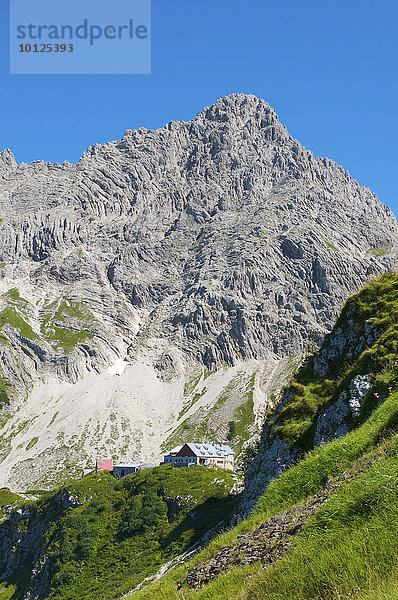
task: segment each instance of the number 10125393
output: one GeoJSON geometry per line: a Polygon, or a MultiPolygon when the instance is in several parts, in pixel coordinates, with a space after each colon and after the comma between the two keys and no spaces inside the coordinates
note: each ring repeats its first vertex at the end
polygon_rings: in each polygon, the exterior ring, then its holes
{"type": "Polygon", "coordinates": [[[41,43],[39,44],[36,43],[32,44],[19,44],[19,52],[45,53],[52,52],[58,53],[73,52],[74,50],[74,45],[70,43],[68,44],[50,44],[41,43]]]}

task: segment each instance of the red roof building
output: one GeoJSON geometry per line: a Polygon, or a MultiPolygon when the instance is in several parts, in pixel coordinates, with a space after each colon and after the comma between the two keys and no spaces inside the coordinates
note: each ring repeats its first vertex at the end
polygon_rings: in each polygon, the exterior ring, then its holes
{"type": "Polygon", "coordinates": [[[113,463],[112,459],[97,459],[96,462],[96,471],[104,470],[109,471],[113,471],[113,463]]]}

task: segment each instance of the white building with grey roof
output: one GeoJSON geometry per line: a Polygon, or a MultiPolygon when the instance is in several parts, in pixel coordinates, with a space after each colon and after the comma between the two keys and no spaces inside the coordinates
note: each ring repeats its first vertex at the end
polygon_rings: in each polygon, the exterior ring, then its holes
{"type": "Polygon", "coordinates": [[[185,443],[182,447],[176,448],[169,452],[164,458],[164,463],[173,465],[177,467],[196,465],[225,468],[225,469],[234,470],[234,451],[227,444],[212,442],[210,443],[185,443]]]}

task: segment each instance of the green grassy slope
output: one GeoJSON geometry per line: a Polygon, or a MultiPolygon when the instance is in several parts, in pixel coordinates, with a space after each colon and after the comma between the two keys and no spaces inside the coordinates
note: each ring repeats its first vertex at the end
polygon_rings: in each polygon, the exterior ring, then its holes
{"type": "Polygon", "coordinates": [[[168,575],[165,579],[132,594],[129,598],[158,600],[163,599],[221,599],[319,600],[383,598],[384,590],[394,590],[395,595],[384,596],[390,598],[398,597],[398,584],[394,584],[398,571],[398,392],[394,392],[375,412],[366,424],[342,438],[310,452],[302,461],[288,470],[271,483],[252,515],[233,530],[217,538],[191,562],[168,575]],[[328,500],[308,522],[303,532],[297,535],[291,550],[271,568],[260,561],[246,567],[233,567],[199,591],[192,591],[183,583],[189,569],[211,557],[220,549],[236,542],[238,535],[250,530],[281,510],[297,505],[323,488],[327,481],[340,476],[340,481],[328,500]]]}
{"type": "MultiPolygon", "coordinates": [[[[232,530],[216,538],[192,560],[170,573],[165,578],[131,594],[128,599],[175,600],[246,599],[255,600],[382,600],[398,598],[398,375],[397,352],[398,330],[398,274],[391,273],[374,282],[348,301],[336,326],[347,333],[352,331],[357,350],[351,356],[349,345],[330,359],[327,370],[323,376],[314,376],[314,356],[298,372],[291,387],[295,392],[289,405],[274,420],[279,435],[303,450],[311,446],[316,415],[335,400],[348,381],[357,374],[369,375],[372,385],[359,418],[352,424],[353,430],[341,438],[306,452],[302,460],[284,472],[270,484],[251,515],[232,530]],[[294,536],[292,546],[270,567],[264,558],[248,565],[232,564],[220,575],[198,590],[189,588],[185,578],[195,565],[203,564],[221,550],[239,544],[238,536],[251,531],[281,511],[300,505],[321,491],[327,489],[327,500],[306,522],[302,530],[294,536]],[[376,332],[370,344],[366,332],[370,332],[370,323],[376,332]]],[[[330,335],[324,346],[330,343],[330,335]]]]}
{"type": "MultiPolygon", "coordinates": [[[[18,600],[31,588],[41,589],[40,593],[58,600],[112,599],[119,596],[139,583],[143,578],[152,574],[164,563],[192,546],[210,529],[229,517],[236,507],[235,487],[238,476],[223,470],[200,467],[176,469],[169,465],[143,471],[117,482],[109,473],[91,474],[54,493],[48,493],[20,519],[16,527],[14,539],[0,558],[0,573],[5,573],[9,553],[14,553],[19,564],[0,589],[0,600],[18,600]],[[46,572],[42,577],[38,565],[46,565],[46,572]],[[39,573],[29,581],[33,569],[39,573]]],[[[9,524],[0,524],[0,546],[7,538],[9,524]]]]}
{"type": "Polygon", "coordinates": [[[40,314],[41,318],[41,324],[40,329],[42,336],[56,348],[61,350],[66,354],[70,353],[78,344],[93,339],[95,333],[98,328],[98,322],[88,308],[82,303],[62,298],[57,300],[52,302],[46,301],[40,314]]]}

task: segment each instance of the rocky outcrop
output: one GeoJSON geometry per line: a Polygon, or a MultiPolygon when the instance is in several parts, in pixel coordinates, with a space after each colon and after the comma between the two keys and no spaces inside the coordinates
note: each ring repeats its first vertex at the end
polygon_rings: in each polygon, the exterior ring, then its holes
{"type": "MultiPolygon", "coordinates": [[[[316,157],[290,136],[269,104],[252,96],[236,94],[220,99],[189,122],[173,122],[158,130],[127,131],[121,140],[90,147],[77,164],[52,164],[39,161],[18,166],[9,151],[2,152],[0,163],[0,353],[1,377],[7,384],[4,392],[13,405],[37,380],[80,381],[88,374],[101,376],[116,359],[124,358],[129,365],[144,363],[161,382],[179,381],[172,410],[157,413],[163,431],[174,429],[184,402],[183,389],[194,368],[213,370],[254,360],[267,364],[304,353],[310,343],[318,344],[329,329],[345,298],[371,276],[389,269],[396,259],[398,225],[391,211],[332,160],[316,157]]],[[[157,392],[144,384],[144,395],[158,412],[157,392]]],[[[99,434],[104,451],[121,452],[107,442],[115,436],[99,434]]],[[[44,397],[55,399],[48,411],[57,412],[54,389],[43,391],[44,397]]],[[[155,418],[143,419],[151,429],[155,418]]],[[[128,454],[141,452],[137,443],[128,454]]],[[[31,429],[31,439],[37,437],[37,430],[31,429]]],[[[263,404],[270,401],[263,391],[263,404]]],[[[80,422],[82,433],[88,422],[80,422]]]]}
{"type": "Polygon", "coordinates": [[[317,446],[334,438],[340,437],[349,431],[353,418],[359,417],[363,401],[371,386],[368,375],[357,375],[351,381],[349,385],[348,392],[342,392],[336,402],[325,410],[323,414],[318,417],[314,440],[314,446],[317,446]]]}
{"type": "Polygon", "coordinates": [[[45,513],[38,511],[35,505],[26,505],[10,512],[9,518],[0,524],[0,581],[7,581],[14,578],[20,578],[26,581],[26,589],[23,596],[23,600],[40,600],[49,596],[50,592],[50,572],[51,566],[47,550],[47,541],[46,534],[50,523],[55,522],[69,508],[78,506],[82,503],[77,496],[65,489],[54,496],[45,513]],[[30,580],[26,579],[26,568],[27,564],[31,565],[30,580]]]}

